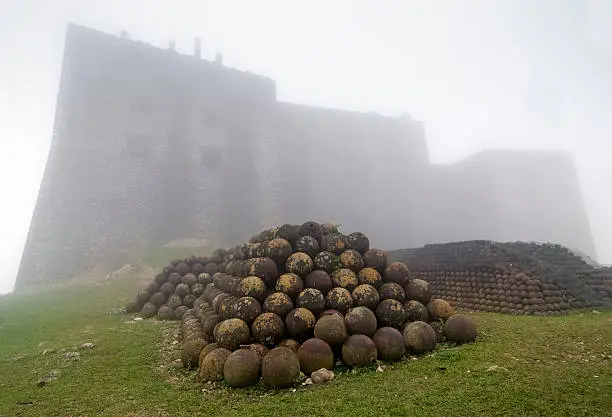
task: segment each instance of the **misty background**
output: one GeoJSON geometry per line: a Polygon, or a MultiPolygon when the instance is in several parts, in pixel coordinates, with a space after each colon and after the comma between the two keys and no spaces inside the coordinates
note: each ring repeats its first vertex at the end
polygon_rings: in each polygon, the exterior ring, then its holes
{"type": "Polygon", "coordinates": [[[280,101],[397,115],[407,113],[425,123],[431,160],[435,163],[450,163],[486,148],[559,149],[573,152],[600,263],[612,263],[612,163],[612,2],[605,0],[477,0],[427,2],[412,0],[257,1],[219,0],[192,1],[118,0],[66,0],[51,2],[40,0],[0,0],[0,185],[3,197],[0,206],[0,294],[12,290],[49,148],[67,23],[72,22],[117,35],[125,29],[131,38],[164,47],[174,38],[179,51],[192,54],[194,36],[202,37],[203,57],[211,60],[219,50],[226,65],[253,72],[275,79],[280,101]]]}

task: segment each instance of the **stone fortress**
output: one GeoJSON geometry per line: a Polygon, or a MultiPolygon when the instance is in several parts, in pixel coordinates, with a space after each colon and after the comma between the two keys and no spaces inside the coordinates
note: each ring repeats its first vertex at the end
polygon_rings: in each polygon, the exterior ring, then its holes
{"type": "Polygon", "coordinates": [[[193,55],[178,54],[172,43],[165,49],[72,24],[68,25],[52,142],[16,283],[16,290],[35,284],[61,281],[79,276],[101,261],[111,269],[121,266],[132,248],[157,247],[176,239],[206,239],[214,246],[234,245],[267,226],[321,219],[335,220],[348,230],[361,230],[371,238],[375,246],[384,249],[416,247],[429,243],[477,239],[556,242],[595,257],[595,250],[577,176],[571,156],[563,152],[543,151],[487,150],[452,165],[430,164],[423,123],[406,116],[391,117],[278,102],[274,80],[224,66],[220,55],[214,62],[202,59],[198,40],[193,55]]]}

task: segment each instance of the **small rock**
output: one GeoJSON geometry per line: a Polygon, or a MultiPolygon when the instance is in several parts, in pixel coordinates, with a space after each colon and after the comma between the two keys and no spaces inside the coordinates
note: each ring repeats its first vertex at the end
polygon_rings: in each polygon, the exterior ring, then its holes
{"type": "Polygon", "coordinates": [[[308,378],[301,384],[305,386],[313,385],[313,382],[311,378],[308,378]]]}
{"type": "Polygon", "coordinates": [[[311,376],[312,382],[316,384],[319,383],[328,382],[332,380],[333,380],[334,376],[335,376],[333,372],[324,368],[322,368],[317,371],[313,372],[311,376]]]}
{"type": "Polygon", "coordinates": [[[80,353],[78,352],[66,352],[61,355],[64,359],[69,360],[79,360],[80,358],[80,353]]]}
{"type": "Polygon", "coordinates": [[[385,370],[380,366],[378,366],[376,370],[376,372],[382,372],[385,370]]]}
{"type": "Polygon", "coordinates": [[[57,371],[51,371],[51,372],[44,376],[37,382],[37,386],[39,387],[43,387],[44,386],[48,383],[58,378],[58,377],[60,373],[57,371]]]}
{"type": "Polygon", "coordinates": [[[141,317],[136,317],[135,316],[134,321],[141,321],[144,319],[141,317]]]}
{"type": "Polygon", "coordinates": [[[96,344],[90,343],[84,343],[79,347],[82,349],[91,349],[96,346],[94,345],[96,344]]]}

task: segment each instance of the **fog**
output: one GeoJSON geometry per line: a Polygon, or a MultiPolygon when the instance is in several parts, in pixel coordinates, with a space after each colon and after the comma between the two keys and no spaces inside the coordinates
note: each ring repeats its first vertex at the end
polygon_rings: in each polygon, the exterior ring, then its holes
{"type": "Polygon", "coordinates": [[[298,2],[294,1],[196,1],[110,0],[104,1],[64,0],[58,4],[42,0],[3,1],[0,16],[0,147],[2,162],[0,185],[3,192],[0,215],[0,294],[12,289],[49,148],[67,22],[73,22],[118,35],[124,29],[133,38],[166,48],[169,38],[176,40],[177,50],[192,53],[194,36],[202,37],[204,58],[212,59],[221,50],[226,65],[268,76],[276,81],[280,101],[394,115],[406,114],[424,122],[432,162],[453,162],[484,149],[558,149],[572,152],[578,172],[600,263],[612,263],[612,222],[610,218],[612,173],[612,3],[608,1],[543,0],[539,1],[363,1],[347,0],[298,2]]]}

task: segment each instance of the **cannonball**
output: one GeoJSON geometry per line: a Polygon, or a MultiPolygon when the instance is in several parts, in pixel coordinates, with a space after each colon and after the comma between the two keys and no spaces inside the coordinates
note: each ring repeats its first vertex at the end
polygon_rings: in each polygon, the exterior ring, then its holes
{"type": "Polygon", "coordinates": [[[330,345],[340,345],[345,341],[348,336],[348,330],[343,316],[335,314],[328,314],[319,318],[314,327],[314,335],[315,337],[324,341],[330,345]]]}
{"type": "Polygon", "coordinates": [[[248,324],[243,320],[236,318],[232,318],[219,323],[214,332],[215,342],[221,347],[228,349],[232,351],[238,349],[240,345],[247,344],[250,337],[250,330],[248,324]]]}
{"type": "Polygon", "coordinates": [[[352,295],[353,301],[355,306],[363,306],[368,308],[374,311],[378,305],[380,301],[380,297],[378,292],[374,286],[367,284],[363,284],[358,286],[353,290],[352,295]]]}
{"type": "Polygon", "coordinates": [[[331,252],[327,251],[322,251],[317,254],[314,259],[314,267],[319,270],[323,270],[329,274],[332,274],[335,270],[340,269],[342,265],[338,256],[331,252]]]}
{"type": "Polygon", "coordinates": [[[305,308],[312,312],[316,317],[324,310],[326,306],[326,302],[325,297],[322,292],[316,289],[312,288],[306,288],[297,295],[296,302],[296,307],[300,307],[305,308]]]}
{"type": "Polygon", "coordinates": [[[355,232],[348,235],[348,246],[349,248],[357,251],[361,254],[365,254],[369,249],[370,242],[366,235],[360,232],[355,232]]]}
{"type": "Polygon", "coordinates": [[[260,278],[265,282],[267,286],[271,288],[274,286],[275,282],[278,277],[278,269],[276,263],[272,259],[268,258],[256,258],[251,260],[248,264],[248,275],[252,276],[256,276],[260,278]]]}
{"type": "Polygon", "coordinates": [[[367,336],[362,334],[357,334],[349,337],[344,343],[342,347],[342,358],[345,363],[350,366],[364,366],[376,361],[378,353],[374,341],[367,336]]]}
{"type": "Polygon", "coordinates": [[[402,334],[397,329],[390,327],[382,327],[375,332],[373,336],[373,340],[377,348],[378,354],[381,359],[385,361],[398,361],[404,356],[406,349],[404,338],[402,334]]]}
{"type": "Polygon", "coordinates": [[[344,314],[353,306],[353,302],[351,294],[347,289],[339,287],[335,287],[327,294],[326,299],[326,308],[336,310],[343,314],[344,314]]]}
{"type": "Polygon", "coordinates": [[[286,240],[282,238],[275,238],[268,242],[266,246],[266,256],[270,258],[275,261],[277,265],[281,266],[285,265],[286,261],[293,251],[291,244],[286,240]]]}
{"type": "Polygon", "coordinates": [[[277,314],[279,316],[284,320],[288,313],[294,309],[294,305],[292,301],[287,294],[279,292],[275,292],[268,296],[265,300],[263,306],[263,311],[277,314]]]}
{"type": "Polygon", "coordinates": [[[297,275],[302,278],[304,278],[313,270],[314,264],[312,258],[305,253],[301,252],[295,252],[288,257],[286,264],[286,268],[287,272],[293,273],[297,275]]]}
{"type": "Polygon", "coordinates": [[[384,280],[388,282],[394,282],[398,284],[403,287],[407,285],[411,277],[410,272],[406,264],[401,262],[390,262],[384,272],[384,280]]]}
{"type": "Polygon", "coordinates": [[[299,237],[299,232],[300,226],[288,224],[285,224],[278,228],[277,233],[276,232],[277,237],[282,238],[286,240],[293,246],[296,242],[299,237]]]}
{"type": "Polygon", "coordinates": [[[340,254],[340,261],[344,268],[351,270],[355,273],[358,273],[362,269],[364,264],[362,256],[359,252],[353,249],[348,249],[340,254]]]}
{"type": "Polygon", "coordinates": [[[175,290],[175,286],[168,282],[166,282],[162,284],[159,291],[168,297],[174,294],[175,290]]]}
{"type": "Polygon", "coordinates": [[[446,320],[444,326],[445,336],[450,342],[461,343],[472,342],[477,338],[478,334],[476,324],[472,318],[461,314],[454,314],[446,320]]]}
{"type": "Polygon", "coordinates": [[[377,319],[373,311],[372,311],[366,307],[360,306],[361,307],[356,307],[349,310],[344,318],[348,331],[351,335],[356,334],[364,334],[370,338],[375,333],[378,324],[377,319]]]}
{"type": "Polygon", "coordinates": [[[314,238],[320,242],[323,235],[323,230],[320,224],[314,221],[308,221],[304,223],[299,227],[299,233],[298,231],[299,236],[310,236],[314,238]]]}
{"type": "Polygon", "coordinates": [[[385,282],[379,289],[380,300],[393,299],[404,303],[405,297],[405,293],[403,288],[399,284],[392,282],[385,282]]]}
{"type": "Polygon", "coordinates": [[[191,292],[189,285],[182,283],[181,283],[177,285],[175,289],[175,294],[179,295],[180,297],[184,297],[191,292]]]}
{"type": "Polygon", "coordinates": [[[184,367],[188,369],[196,368],[199,364],[198,362],[200,353],[203,348],[209,343],[203,339],[192,339],[194,340],[185,341],[182,346],[181,355],[181,361],[184,367]]]}
{"type": "Polygon", "coordinates": [[[287,294],[293,301],[297,296],[304,288],[304,284],[302,278],[294,273],[286,273],[281,275],[276,282],[275,289],[277,292],[281,292],[287,294]]]}
{"type": "Polygon", "coordinates": [[[382,251],[378,249],[370,249],[364,253],[364,266],[373,268],[377,270],[381,274],[383,274],[387,266],[387,258],[386,254],[382,251]]]}
{"type": "Polygon", "coordinates": [[[357,287],[358,283],[357,275],[351,270],[346,268],[342,268],[337,270],[332,273],[332,279],[335,287],[341,287],[347,289],[349,292],[354,290],[357,287]]]}
{"type": "Polygon", "coordinates": [[[291,350],[285,347],[278,347],[273,349],[263,358],[261,370],[263,381],[268,385],[274,387],[283,388],[291,386],[299,374],[300,370],[300,363],[297,355],[291,350]]]}
{"type": "Polygon", "coordinates": [[[298,342],[294,339],[285,339],[278,343],[279,348],[280,347],[284,347],[288,348],[296,353],[298,352],[300,346],[301,346],[299,342],[298,342]]]}
{"type": "Polygon", "coordinates": [[[367,284],[372,286],[378,289],[383,283],[382,278],[379,272],[375,268],[367,267],[358,272],[358,281],[360,285],[367,284]]]}
{"type": "Polygon", "coordinates": [[[336,255],[339,255],[343,252],[348,249],[348,237],[341,234],[334,233],[326,235],[322,238],[322,250],[330,252],[336,255]]]}
{"type": "Polygon", "coordinates": [[[285,326],[289,334],[299,341],[304,340],[312,336],[316,321],[315,317],[312,312],[304,308],[296,308],[287,315],[285,319],[285,326]]]}
{"type": "Polygon", "coordinates": [[[309,375],[313,372],[323,368],[330,370],[332,370],[334,363],[334,357],[333,352],[329,344],[322,340],[317,338],[310,338],[303,343],[299,348],[297,353],[301,369],[304,374],[309,375]]]}
{"type": "Polygon", "coordinates": [[[220,348],[216,348],[204,356],[204,357],[200,363],[199,373],[198,374],[201,380],[205,382],[212,382],[221,381],[223,378],[225,361],[230,357],[231,353],[228,349],[220,348]]]}
{"type": "Polygon", "coordinates": [[[234,308],[233,312],[235,317],[241,319],[248,324],[251,324],[262,313],[262,309],[260,304],[255,298],[251,297],[242,297],[234,304],[234,308]]]}
{"type": "Polygon", "coordinates": [[[272,313],[263,313],[254,320],[252,327],[253,338],[264,345],[272,345],[281,339],[284,334],[285,327],[282,318],[276,314],[272,313]]]}
{"type": "Polygon", "coordinates": [[[189,272],[182,277],[182,283],[187,285],[190,287],[195,284],[197,283],[197,276],[194,274],[190,272],[189,272]]]}
{"type": "MultiPolygon", "coordinates": [[[[436,333],[437,337],[438,343],[447,341],[446,340],[446,339],[444,323],[440,321],[437,321],[433,322],[428,322],[428,323],[436,333]]],[[[406,325],[408,324],[407,322],[406,325]]]]}
{"type": "Polygon", "coordinates": [[[295,243],[295,252],[302,252],[308,255],[313,259],[320,251],[320,246],[318,242],[314,237],[310,236],[303,236],[299,237],[295,243]]]}
{"type": "Polygon", "coordinates": [[[259,379],[260,375],[261,362],[258,356],[254,351],[247,349],[239,349],[230,354],[230,355],[225,362],[223,372],[224,379],[229,386],[233,388],[242,388],[257,383],[259,379]]]}
{"type": "Polygon", "coordinates": [[[453,310],[451,305],[445,300],[441,299],[433,299],[426,305],[430,322],[431,321],[436,321],[440,319],[446,320],[453,314],[453,310]]]}
{"type": "Polygon", "coordinates": [[[266,286],[264,281],[260,278],[256,276],[247,276],[241,280],[236,290],[236,295],[240,297],[252,297],[256,299],[260,302],[264,302],[264,295],[266,290],[266,286]]]}
{"type": "Polygon", "coordinates": [[[175,286],[176,286],[181,283],[182,283],[182,276],[177,272],[172,272],[168,277],[168,282],[175,286]]]}
{"type": "Polygon", "coordinates": [[[376,310],[376,315],[380,326],[385,327],[390,327],[399,328],[406,320],[406,312],[401,302],[393,299],[387,299],[380,302],[376,310]]]}
{"type": "Polygon", "coordinates": [[[313,288],[318,290],[325,295],[334,287],[333,281],[330,275],[326,272],[322,270],[316,270],[308,274],[304,281],[304,283],[306,288],[313,288]]]}
{"type": "Polygon", "coordinates": [[[404,288],[407,300],[415,300],[425,304],[429,302],[431,298],[431,294],[428,282],[421,279],[415,278],[408,282],[404,288]]]}
{"type": "Polygon", "coordinates": [[[403,336],[405,344],[408,350],[414,353],[419,354],[434,350],[438,340],[436,333],[428,323],[420,321],[416,321],[408,324],[404,330],[403,336]]]}
{"type": "Polygon", "coordinates": [[[428,311],[425,305],[418,301],[414,300],[411,300],[404,303],[404,307],[406,312],[406,320],[411,322],[414,321],[422,321],[426,322],[429,321],[428,311]]]}

